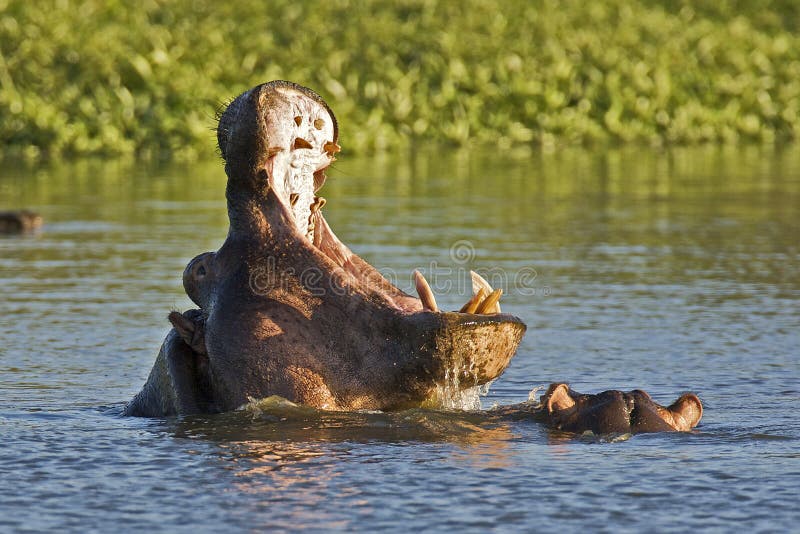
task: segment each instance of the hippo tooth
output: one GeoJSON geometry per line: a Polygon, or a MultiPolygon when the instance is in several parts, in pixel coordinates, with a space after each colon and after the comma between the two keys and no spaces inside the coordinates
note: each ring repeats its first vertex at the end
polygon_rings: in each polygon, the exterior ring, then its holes
{"type": "Polygon", "coordinates": [[[315,119],[313,123],[315,128],[318,130],[322,130],[322,127],[323,129],[325,123],[323,119],[318,118],[316,119],[315,119]]]}
{"type": "Polygon", "coordinates": [[[414,275],[416,288],[423,306],[423,309],[435,312],[438,312],[438,308],[435,299],[434,295],[427,281],[419,270],[415,270],[414,275]]]}
{"type": "Polygon", "coordinates": [[[300,148],[308,149],[313,148],[313,146],[310,142],[305,139],[299,137],[297,138],[296,138],[294,142],[293,149],[302,149],[300,148]]]}
{"type": "Polygon", "coordinates": [[[267,158],[270,158],[274,156],[280,152],[283,151],[283,148],[279,146],[275,146],[267,149],[267,158]]]}
{"type": "Polygon", "coordinates": [[[310,210],[312,215],[321,209],[322,209],[327,202],[326,198],[320,197],[315,197],[313,202],[310,207],[310,210]]]}
{"type": "Polygon", "coordinates": [[[474,313],[480,303],[484,300],[487,295],[485,288],[480,288],[476,294],[472,296],[470,300],[459,310],[462,313],[474,313]]]}
{"type": "Polygon", "coordinates": [[[474,271],[470,271],[470,274],[472,285],[473,294],[477,294],[478,290],[481,288],[485,289],[487,294],[491,293],[494,290],[488,282],[480,275],[474,271]]]}
{"type": "Polygon", "coordinates": [[[294,119],[295,124],[299,127],[302,123],[302,117],[300,116],[295,116],[294,119]]]}
{"type": "Polygon", "coordinates": [[[496,289],[479,305],[475,313],[480,314],[497,313],[495,310],[499,308],[498,303],[502,295],[503,291],[502,289],[496,289]]]}
{"type": "Polygon", "coordinates": [[[335,142],[326,142],[323,146],[323,150],[331,156],[341,151],[341,147],[335,142]]]}
{"type": "MultiPolygon", "coordinates": [[[[490,295],[494,290],[490,284],[484,278],[474,271],[470,271],[471,280],[472,282],[473,294],[477,294],[480,288],[484,288],[486,295],[490,295]]],[[[500,313],[501,311],[499,304],[496,303],[495,308],[488,311],[484,313],[500,313]]],[[[499,303],[499,296],[498,301],[499,303]]]]}

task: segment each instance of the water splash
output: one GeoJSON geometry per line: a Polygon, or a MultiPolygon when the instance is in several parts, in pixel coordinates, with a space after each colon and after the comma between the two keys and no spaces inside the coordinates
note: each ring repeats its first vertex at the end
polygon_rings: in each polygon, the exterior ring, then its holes
{"type": "Polygon", "coordinates": [[[460,366],[456,364],[451,368],[445,370],[445,379],[443,383],[437,385],[431,398],[423,407],[438,409],[477,411],[482,409],[480,397],[487,395],[493,381],[488,382],[482,385],[478,385],[478,377],[474,361],[470,361],[468,366],[460,366]]]}
{"type": "Polygon", "coordinates": [[[312,413],[321,413],[320,411],[313,408],[297,404],[283,397],[277,395],[273,395],[268,397],[259,399],[248,396],[248,402],[237,409],[238,412],[244,412],[250,415],[254,418],[261,418],[267,416],[276,416],[286,418],[295,418],[312,413]]]}
{"type": "Polygon", "coordinates": [[[542,385],[538,385],[531,389],[528,394],[528,402],[541,402],[537,398],[538,392],[546,391],[548,386],[542,385]]]}
{"type": "Polygon", "coordinates": [[[631,433],[620,433],[600,434],[596,434],[589,429],[578,436],[576,440],[586,443],[618,443],[626,441],[632,438],[633,434],[631,433]]]}

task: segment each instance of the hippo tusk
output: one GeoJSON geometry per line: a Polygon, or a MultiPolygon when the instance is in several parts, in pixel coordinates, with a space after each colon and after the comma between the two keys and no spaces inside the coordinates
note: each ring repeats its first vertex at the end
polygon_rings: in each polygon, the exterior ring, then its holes
{"type": "Polygon", "coordinates": [[[497,313],[495,310],[499,308],[498,303],[502,295],[503,291],[502,289],[496,289],[479,305],[475,313],[482,314],[497,313]]]}
{"type": "MultiPolygon", "coordinates": [[[[480,288],[484,289],[486,295],[491,295],[494,291],[491,285],[480,275],[474,271],[470,271],[473,290],[473,294],[477,294],[480,288]]],[[[499,305],[499,297],[493,309],[488,309],[483,313],[501,313],[501,309],[499,305]]]]}
{"type": "Polygon", "coordinates": [[[434,295],[427,281],[419,270],[415,270],[414,275],[416,288],[423,306],[424,310],[435,312],[439,312],[434,295]]]}
{"type": "Polygon", "coordinates": [[[486,289],[480,288],[476,294],[458,311],[461,313],[465,313],[474,314],[480,303],[482,303],[487,295],[486,289]]]}

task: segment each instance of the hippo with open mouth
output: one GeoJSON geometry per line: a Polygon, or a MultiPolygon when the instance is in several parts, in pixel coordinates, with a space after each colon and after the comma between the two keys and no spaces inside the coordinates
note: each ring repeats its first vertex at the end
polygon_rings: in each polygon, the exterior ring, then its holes
{"type": "Polygon", "coordinates": [[[460,312],[441,312],[424,277],[414,273],[419,299],[396,288],[337,238],[321,213],[326,201],[316,194],[326,180],[325,172],[339,150],[337,122],[331,110],[315,92],[290,82],[277,81],[260,85],[232,100],[220,117],[217,134],[228,180],[226,192],[230,230],[220,250],[199,255],[188,265],[184,274],[185,289],[200,310],[169,314],[174,328],[169,332],[143,390],[124,408],[127,415],[152,416],[233,410],[251,399],[279,395],[297,403],[328,410],[399,409],[433,403],[443,386],[465,389],[494,380],[505,370],[527,329],[519,318],[499,312],[499,293],[478,279],[474,296],[460,312]]]}

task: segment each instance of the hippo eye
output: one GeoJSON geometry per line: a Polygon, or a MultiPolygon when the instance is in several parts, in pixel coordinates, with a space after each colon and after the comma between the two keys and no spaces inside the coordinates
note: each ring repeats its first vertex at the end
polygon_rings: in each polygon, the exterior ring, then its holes
{"type": "Polygon", "coordinates": [[[204,277],[206,274],[206,268],[203,266],[205,265],[200,265],[197,270],[197,276],[202,277],[204,277]]]}

